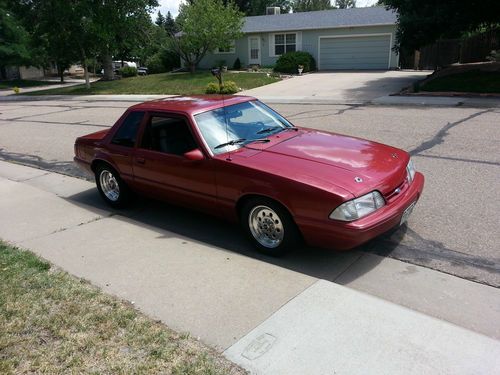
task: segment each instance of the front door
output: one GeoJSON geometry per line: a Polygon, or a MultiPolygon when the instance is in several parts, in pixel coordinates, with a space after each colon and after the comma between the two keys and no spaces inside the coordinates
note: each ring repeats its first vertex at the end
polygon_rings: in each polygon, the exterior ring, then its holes
{"type": "Polygon", "coordinates": [[[260,41],[260,37],[256,36],[252,36],[250,37],[249,38],[249,65],[255,64],[260,66],[261,62],[261,58],[260,41]]]}
{"type": "Polygon", "coordinates": [[[162,113],[153,113],[148,116],[140,142],[135,151],[133,169],[135,186],[149,196],[161,198],[171,202],[189,206],[205,211],[213,212],[216,202],[215,177],[212,160],[208,159],[193,161],[187,159],[183,154],[199,147],[192,133],[189,120],[185,117],[174,114],[162,113]]]}

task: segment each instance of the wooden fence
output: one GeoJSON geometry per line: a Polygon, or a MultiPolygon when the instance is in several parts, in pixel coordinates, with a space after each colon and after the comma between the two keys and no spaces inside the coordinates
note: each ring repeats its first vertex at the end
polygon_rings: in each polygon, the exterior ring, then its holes
{"type": "Polygon", "coordinates": [[[434,44],[423,47],[419,52],[407,51],[402,47],[400,58],[400,64],[402,68],[412,69],[416,67],[419,69],[434,70],[455,63],[469,63],[486,61],[486,58],[492,50],[500,50],[500,28],[496,28],[480,34],[465,38],[459,39],[442,39],[435,42],[434,44]]]}

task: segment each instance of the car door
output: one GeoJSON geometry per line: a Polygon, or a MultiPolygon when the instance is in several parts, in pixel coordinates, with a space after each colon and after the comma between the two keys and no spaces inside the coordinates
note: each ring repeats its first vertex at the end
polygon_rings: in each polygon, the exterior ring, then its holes
{"type": "Polygon", "coordinates": [[[147,118],[142,127],[141,137],[133,157],[133,169],[135,186],[149,196],[156,197],[205,211],[214,211],[216,203],[215,175],[212,161],[204,154],[202,160],[190,160],[184,155],[190,151],[202,149],[193,135],[190,121],[184,116],[172,113],[158,112],[147,114],[147,118]]]}

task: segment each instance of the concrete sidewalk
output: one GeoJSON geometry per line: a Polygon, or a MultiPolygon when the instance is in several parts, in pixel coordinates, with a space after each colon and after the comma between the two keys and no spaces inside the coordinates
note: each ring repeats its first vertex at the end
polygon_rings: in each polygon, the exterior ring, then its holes
{"type": "Polygon", "coordinates": [[[307,272],[307,264],[314,262],[314,257],[300,258],[300,264],[288,266],[295,258],[276,260],[253,256],[240,249],[225,246],[223,241],[216,245],[210,239],[194,234],[197,220],[216,231],[215,236],[240,236],[230,228],[220,228],[204,222],[205,217],[168,207],[145,207],[138,205],[119,213],[103,206],[93,184],[66,176],[4,162],[0,162],[0,238],[33,251],[76,276],[87,279],[107,292],[134,302],[137,308],[179,331],[186,331],[226,353],[227,357],[253,372],[262,374],[407,373],[491,374],[500,372],[500,290],[438,272],[370,254],[354,252],[336,256],[337,261],[324,270],[324,280],[307,272]],[[164,209],[175,211],[175,216],[164,215],[164,209]]]}

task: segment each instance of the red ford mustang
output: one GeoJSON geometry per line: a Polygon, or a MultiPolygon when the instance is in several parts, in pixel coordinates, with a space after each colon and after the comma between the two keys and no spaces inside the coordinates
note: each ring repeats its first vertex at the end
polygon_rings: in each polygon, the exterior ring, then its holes
{"type": "Polygon", "coordinates": [[[282,254],[303,239],[310,245],[343,249],[353,248],[405,222],[422,193],[425,177],[416,171],[407,152],[382,144],[332,133],[296,127],[280,115],[254,98],[241,96],[192,96],[157,100],[136,105],[128,109],[112,128],[77,138],[75,145],[75,162],[95,176],[98,190],[105,201],[113,207],[123,207],[133,192],[197,209],[231,220],[239,220],[253,243],[262,252],[274,255],[282,254]]]}

